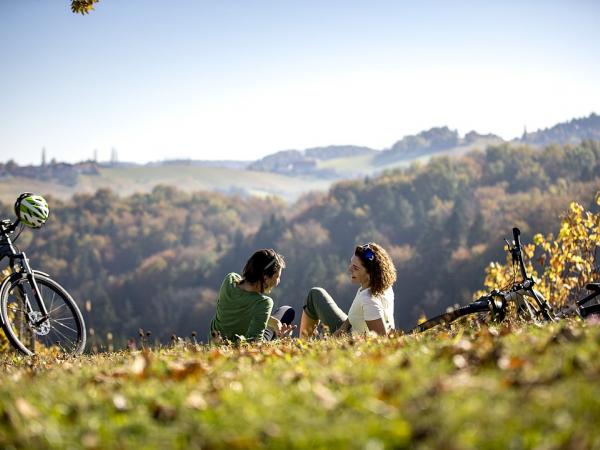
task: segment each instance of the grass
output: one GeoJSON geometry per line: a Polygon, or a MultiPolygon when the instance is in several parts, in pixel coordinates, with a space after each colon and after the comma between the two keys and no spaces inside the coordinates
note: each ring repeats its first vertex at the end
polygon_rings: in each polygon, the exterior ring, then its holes
{"type": "Polygon", "coordinates": [[[2,356],[0,362],[3,378],[0,390],[0,448],[250,448],[404,448],[600,448],[600,433],[594,430],[600,416],[600,325],[573,320],[542,327],[513,325],[494,327],[457,328],[411,336],[350,338],[313,341],[287,340],[255,346],[207,347],[181,343],[169,348],[140,351],[126,351],[74,358],[2,356]]]}
{"type": "Polygon", "coordinates": [[[347,174],[354,175],[362,173],[368,173],[374,170],[373,160],[376,156],[373,154],[369,154],[365,155],[360,155],[344,157],[318,161],[318,169],[332,169],[342,174],[347,174]]]}

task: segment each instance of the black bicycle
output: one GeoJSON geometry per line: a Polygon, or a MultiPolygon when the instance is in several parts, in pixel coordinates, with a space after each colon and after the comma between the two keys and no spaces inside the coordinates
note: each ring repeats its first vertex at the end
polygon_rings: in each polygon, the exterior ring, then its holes
{"type": "Polygon", "coordinates": [[[580,317],[585,318],[591,315],[600,315],[600,304],[596,303],[597,304],[584,305],[600,295],[600,283],[588,283],[585,288],[590,292],[587,296],[581,299],[576,302],[576,312],[580,317]]]}
{"type": "Polygon", "coordinates": [[[462,317],[483,313],[489,313],[493,321],[502,321],[511,305],[514,305],[517,315],[527,320],[539,323],[545,321],[555,321],[556,317],[542,294],[534,288],[535,280],[527,274],[523,260],[519,228],[513,228],[513,234],[514,240],[512,245],[505,240],[512,258],[514,276],[510,288],[503,290],[494,290],[467,305],[434,317],[416,326],[410,332],[422,332],[441,324],[448,324],[462,317]],[[517,272],[520,272],[522,281],[516,282],[517,272]]]}
{"type": "Polygon", "coordinates": [[[82,354],[86,343],[86,330],[82,314],[69,293],[46,273],[36,270],[32,270],[25,252],[19,252],[14,244],[21,232],[23,227],[12,241],[10,237],[19,226],[19,218],[15,222],[5,219],[0,222],[0,261],[7,256],[11,274],[0,284],[0,315],[2,327],[7,338],[14,347],[29,356],[47,350],[71,354],[82,354]]]}

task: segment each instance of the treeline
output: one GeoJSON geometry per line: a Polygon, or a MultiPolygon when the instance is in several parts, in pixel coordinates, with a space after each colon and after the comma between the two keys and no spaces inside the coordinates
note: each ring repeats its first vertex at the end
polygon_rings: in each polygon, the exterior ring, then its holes
{"type": "Polygon", "coordinates": [[[590,116],[571,120],[567,122],[560,123],[548,128],[529,133],[524,133],[520,141],[525,144],[541,146],[547,145],[551,143],[565,144],[577,142],[584,140],[600,140],[600,115],[591,112],[590,116]]]}
{"type": "MultiPolygon", "coordinates": [[[[137,337],[139,328],[151,331],[154,336],[163,340],[175,332],[198,330],[214,301],[214,279],[211,275],[226,255],[257,231],[263,218],[281,210],[286,205],[279,199],[242,199],[210,192],[188,194],[171,187],[159,186],[150,193],[121,198],[109,190],[99,190],[93,195],[77,195],[67,202],[47,197],[51,210],[49,222],[39,230],[24,230],[16,245],[27,251],[33,267],[47,272],[64,285],[77,301],[91,330],[90,342],[107,342],[107,335],[121,345],[132,337],[137,337]]],[[[15,218],[11,205],[2,205],[2,217],[15,218]]]]}
{"type": "Polygon", "coordinates": [[[482,284],[485,266],[492,260],[504,260],[503,239],[511,236],[512,227],[520,226],[525,240],[532,237],[534,233],[556,231],[559,225],[559,215],[573,199],[581,202],[587,209],[596,210],[594,195],[600,188],[600,143],[587,141],[575,147],[552,146],[540,151],[525,147],[515,148],[504,145],[458,158],[435,158],[425,165],[388,173],[375,179],[338,183],[328,194],[307,199],[292,218],[263,224],[260,236],[247,243],[246,251],[266,243],[267,235],[291,262],[278,293],[281,302],[300,305],[308,288],[315,284],[326,286],[346,309],[352,300],[355,287],[349,284],[345,271],[354,245],[370,241],[380,242],[388,249],[398,268],[398,281],[396,285],[396,322],[400,328],[408,328],[415,324],[421,314],[432,315],[455,303],[465,303],[482,284]]]}
{"type": "MultiPolygon", "coordinates": [[[[410,328],[421,314],[432,315],[452,304],[466,302],[482,284],[487,262],[503,259],[503,238],[510,236],[513,225],[521,228],[525,242],[535,233],[557,231],[560,212],[574,199],[592,211],[598,208],[592,200],[600,187],[600,143],[587,141],[575,146],[550,146],[541,151],[525,147],[515,148],[503,145],[461,157],[432,159],[429,163],[386,173],[376,178],[337,183],[327,194],[309,194],[290,207],[275,199],[242,199],[211,193],[186,194],[170,187],[158,187],[151,193],[122,198],[104,189],[93,195],[79,195],[64,203],[50,198],[51,219],[43,230],[25,231],[18,243],[29,252],[34,266],[49,272],[70,290],[82,306],[91,305],[85,316],[94,333],[90,342],[105,342],[109,331],[120,345],[137,336],[139,327],[152,332],[152,336],[167,342],[171,335],[188,336],[194,331],[204,340],[214,309],[216,292],[225,273],[239,270],[255,248],[274,247],[286,257],[288,266],[273,296],[277,304],[291,304],[299,310],[310,286],[323,285],[347,310],[356,290],[345,273],[354,245],[376,240],[387,248],[395,261],[399,277],[395,286],[397,327],[410,328]]],[[[5,218],[11,205],[2,205],[5,218]]]]}

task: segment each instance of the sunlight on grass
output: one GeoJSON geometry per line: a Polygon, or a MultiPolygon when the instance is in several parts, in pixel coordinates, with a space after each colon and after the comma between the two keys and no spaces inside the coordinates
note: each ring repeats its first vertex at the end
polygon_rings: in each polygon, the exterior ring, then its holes
{"type": "Polygon", "coordinates": [[[496,327],[453,328],[409,336],[346,338],[317,341],[290,340],[253,346],[249,345],[210,347],[180,342],[171,347],[139,351],[124,351],[76,358],[43,356],[28,358],[7,353],[0,357],[3,379],[0,403],[4,418],[0,425],[0,444],[17,448],[250,448],[265,446],[276,448],[483,448],[557,448],[561,447],[598,448],[600,436],[591,426],[600,416],[599,358],[600,326],[575,320],[539,328],[509,324],[496,327]]]}

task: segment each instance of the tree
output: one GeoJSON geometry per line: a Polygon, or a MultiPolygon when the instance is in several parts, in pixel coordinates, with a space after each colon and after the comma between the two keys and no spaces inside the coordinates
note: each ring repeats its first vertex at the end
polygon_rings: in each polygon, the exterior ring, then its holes
{"type": "Polygon", "coordinates": [[[89,14],[90,11],[94,10],[94,4],[99,2],[99,0],[71,0],[71,9],[73,13],[82,15],[89,14]]]}

